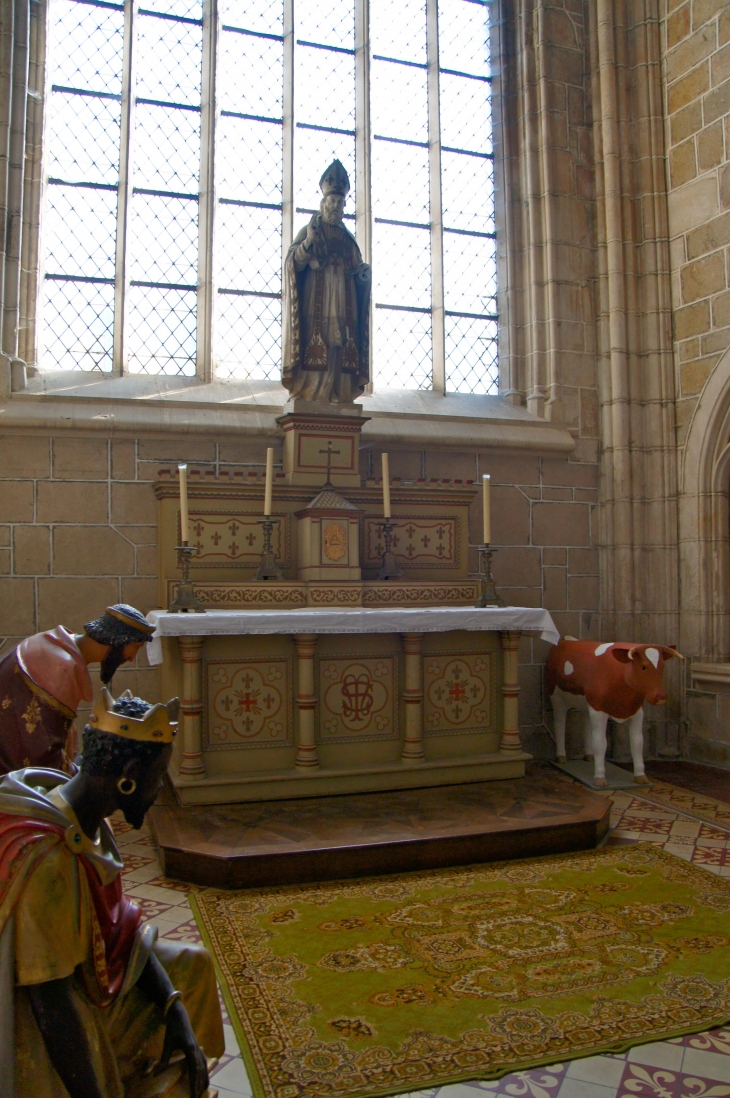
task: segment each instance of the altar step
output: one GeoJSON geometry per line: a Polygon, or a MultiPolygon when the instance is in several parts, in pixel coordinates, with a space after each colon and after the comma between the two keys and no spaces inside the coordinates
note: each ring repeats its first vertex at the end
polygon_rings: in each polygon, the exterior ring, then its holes
{"type": "Polygon", "coordinates": [[[154,806],[148,816],[166,876],[204,886],[235,889],[374,875],[534,856],[593,848],[608,831],[611,801],[556,776],[539,776],[447,786],[272,802],[210,806],[154,806]]]}

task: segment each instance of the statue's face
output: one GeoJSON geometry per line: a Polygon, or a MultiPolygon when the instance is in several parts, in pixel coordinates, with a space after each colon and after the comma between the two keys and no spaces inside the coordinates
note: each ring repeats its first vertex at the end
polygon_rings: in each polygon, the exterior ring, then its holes
{"type": "Polygon", "coordinates": [[[344,209],[345,201],[343,196],[336,194],[330,194],[323,199],[322,206],[322,214],[323,218],[327,223],[334,224],[338,224],[342,221],[344,209]]]}

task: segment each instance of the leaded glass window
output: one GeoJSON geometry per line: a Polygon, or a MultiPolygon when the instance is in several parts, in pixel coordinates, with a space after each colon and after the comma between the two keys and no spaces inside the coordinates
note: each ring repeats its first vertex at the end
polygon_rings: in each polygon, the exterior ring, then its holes
{"type": "Polygon", "coordinates": [[[119,3],[102,0],[50,0],[49,81],[40,340],[42,368],[247,379],[277,379],[280,371],[282,262],[293,236],[319,206],[318,177],[335,156],[345,165],[352,182],[345,217],[374,273],[373,372],[375,387],[485,393],[497,391],[496,274],[487,0],[147,0],[119,3]]]}

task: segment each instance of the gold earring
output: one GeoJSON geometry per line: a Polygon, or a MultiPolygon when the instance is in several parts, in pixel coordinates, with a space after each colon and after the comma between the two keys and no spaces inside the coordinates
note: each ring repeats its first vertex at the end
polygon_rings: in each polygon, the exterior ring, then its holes
{"type": "Polygon", "coordinates": [[[120,793],[124,795],[130,795],[135,792],[137,785],[136,781],[134,779],[121,777],[117,783],[117,787],[120,793]],[[124,788],[125,784],[129,786],[129,788],[124,788]]]}

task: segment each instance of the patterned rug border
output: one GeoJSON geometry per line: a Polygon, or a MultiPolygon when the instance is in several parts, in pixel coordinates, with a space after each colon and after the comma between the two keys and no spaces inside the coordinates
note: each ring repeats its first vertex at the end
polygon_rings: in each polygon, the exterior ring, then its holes
{"type": "MultiPolygon", "coordinates": [[[[499,1070],[471,1070],[423,1080],[404,1081],[396,1086],[370,1087],[364,1092],[351,1091],[345,1098],[389,1098],[396,1095],[407,1095],[423,1089],[473,1081],[495,1081],[511,1074],[548,1066],[555,1063],[598,1055],[620,1054],[640,1045],[675,1039],[730,1024],[730,1010],[715,1015],[709,1014],[696,1024],[654,1031],[644,1037],[634,1036],[629,1040],[599,1043],[587,1048],[582,1047],[573,1054],[563,1052],[557,1060],[555,1055],[538,1057],[511,1064],[499,1070]]],[[[205,889],[199,897],[189,896],[188,900],[203,940],[212,957],[224,1000],[237,1040],[255,1098],[274,1098],[275,1090],[273,1086],[266,1087],[257,1068],[254,1055],[242,1025],[229,984],[218,960],[199,900],[210,894],[232,896],[238,892],[261,897],[296,895],[321,888],[322,881],[296,885],[270,886],[265,888],[238,890],[205,889]]],[[[433,879],[460,871],[483,870],[491,866],[506,865],[513,867],[536,865],[546,861],[559,862],[615,857],[619,851],[626,852],[627,848],[601,847],[589,850],[496,862],[357,878],[357,884],[372,881],[413,881],[433,879]]],[[[726,893],[730,892],[730,879],[722,878],[651,843],[631,843],[631,850],[648,852],[653,857],[683,871],[689,879],[712,890],[726,893]]],[[[300,1098],[304,1091],[292,1086],[288,1091],[287,1098],[300,1098]]],[[[327,887],[354,884],[352,879],[325,882],[327,887]]]]}

